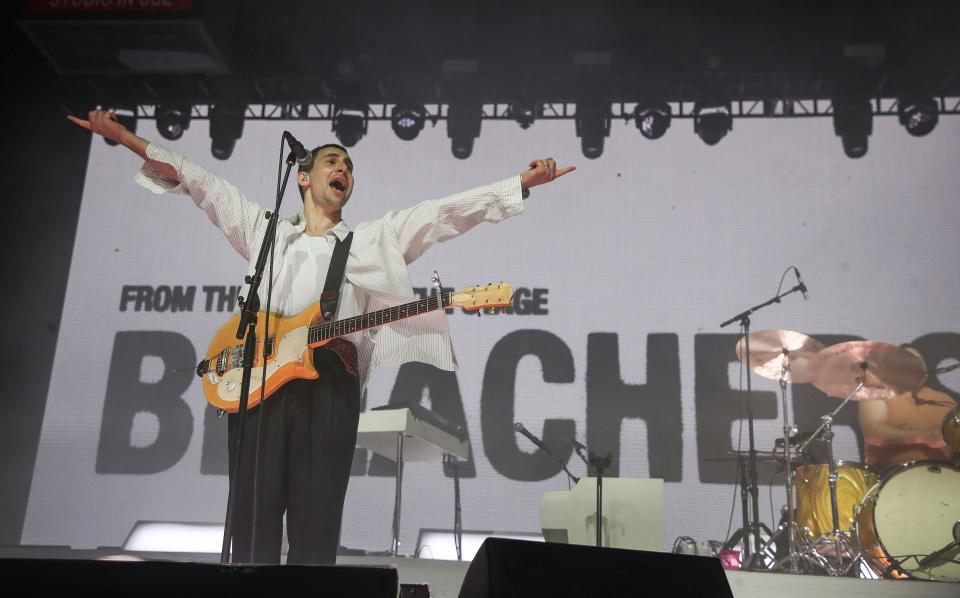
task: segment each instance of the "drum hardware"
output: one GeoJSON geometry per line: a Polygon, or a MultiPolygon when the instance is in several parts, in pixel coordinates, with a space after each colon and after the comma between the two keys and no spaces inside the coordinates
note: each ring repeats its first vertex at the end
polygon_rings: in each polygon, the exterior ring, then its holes
{"type": "Polygon", "coordinates": [[[941,429],[942,436],[945,443],[952,453],[955,462],[960,461],[960,409],[955,409],[945,416],[941,429]]]}
{"type": "Polygon", "coordinates": [[[933,373],[940,374],[949,372],[960,368],[960,362],[958,362],[947,366],[941,367],[928,371],[928,374],[933,373]]]}
{"type": "Polygon", "coordinates": [[[787,400],[787,381],[790,374],[790,351],[785,348],[781,351],[782,357],[781,372],[779,380],[783,419],[783,439],[784,443],[783,457],[786,489],[787,511],[786,533],[785,535],[787,556],[774,564],[774,570],[785,561],[787,565],[786,570],[791,573],[799,573],[799,565],[800,551],[794,548],[799,546],[800,535],[795,522],[794,502],[792,478],[790,466],[790,448],[791,436],[797,433],[797,429],[789,424],[789,418],[787,400]]]}
{"type": "MultiPolygon", "coordinates": [[[[795,522],[795,512],[791,471],[791,445],[796,442],[797,428],[790,424],[787,397],[787,383],[805,383],[811,381],[806,372],[806,366],[810,359],[825,347],[822,343],[805,334],[788,330],[764,330],[746,336],[736,345],[737,357],[754,372],[765,378],[778,380],[781,393],[781,409],[783,420],[783,438],[777,440],[776,446],[783,446],[782,463],[784,468],[787,500],[787,520],[767,542],[768,546],[773,544],[777,538],[784,538],[786,543],[786,555],[773,563],[771,568],[779,570],[784,567],[787,572],[800,573],[800,560],[816,561],[809,547],[795,522]]],[[[822,565],[818,561],[813,565],[822,565]]]]}
{"type": "MultiPolygon", "coordinates": [[[[850,541],[848,532],[840,531],[840,523],[837,493],[837,482],[839,478],[837,463],[834,457],[832,426],[833,421],[839,411],[859,393],[865,387],[865,381],[861,379],[854,389],[834,411],[821,417],[821,424],[814,432],[811,438],[798,447],[799,452],[805,450],[809,444],[818,438],[823,438],[826,445],[829,471],[828,478],[832,527],[830,532],[822,535],[814,541],[814,545],[822,541],[832,541],[833,547],[832,562],[828,563],[827,571],[832,575],[837,576],[845,575],[855,563],[859,562],[861,558],[859,553],[850,541]],[[845,550],[853,555],[847,564],[843,563],[845,550]]],[[[865,375],[868,368],[864,362],[862,369],[865,375]]],[[[818,357],[814,357],[811,363],[811,368],[818,357]]]]}
{"type": "MultiPolygon", "coordinates": [[[[953,540],[944,546],[923,558],[918,561],[919,568],[924,568],[932,564],[937,561],[946,561],[946,559],[942,556],[949,551],[960,546],[960,538],[953,540]]],[[[953,527],[955,536],[957,536],[957,530],[960,525],[960,520],[953,525],[953,527]]]]}

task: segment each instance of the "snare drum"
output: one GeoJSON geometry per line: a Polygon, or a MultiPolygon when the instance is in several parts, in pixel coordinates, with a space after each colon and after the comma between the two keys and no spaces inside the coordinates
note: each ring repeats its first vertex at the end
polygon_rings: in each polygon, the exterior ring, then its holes
{"type": "MultiPolygon", "coordinates": [[[[796,505],[795,520],[799,527],[806,529],[811,538],[815,539],[828,534],[832,536],[833,526],[829,481],[829,466],[825,464],[813,464],[795,467],[794,472],[794,481],[796,496],[796,505]]],[[[838,477],[836,489],[840,531],[853,531],[855,511],[865,495],[878,482],[878,475],[864,464],[848,461],[836,461],[838,477]]]]}
{"type": "Polygon", "coordinates": [[[856,532],[863,552],[876,572],[883,576],[960,581],[960,547],[955,546],[927,564],[920,565],[922,559],[953,542],[960,530],[960,470],[948,464],[928,461],[904,464],[890,473],[867,494],[857,511],[856,532]]]}

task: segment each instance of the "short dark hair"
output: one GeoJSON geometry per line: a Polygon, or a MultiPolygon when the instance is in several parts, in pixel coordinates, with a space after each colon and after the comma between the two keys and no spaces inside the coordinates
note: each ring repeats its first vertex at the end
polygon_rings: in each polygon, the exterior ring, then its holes
{"type": "MultiPolygon", "coordinates": [[[[298,172],[310,172],[319,154],[323,149],[330,148],[335,148],[343,152],[344,154],[349,155],[349,154],[346,148],[336,143],[327,143],[311,150],[311,160],[309,165],[302,165],[298,166],[298,172]]],[[[300,200],[305,201],[304,189],[298,183],[297,187],[302,199],[300,200]]]]}

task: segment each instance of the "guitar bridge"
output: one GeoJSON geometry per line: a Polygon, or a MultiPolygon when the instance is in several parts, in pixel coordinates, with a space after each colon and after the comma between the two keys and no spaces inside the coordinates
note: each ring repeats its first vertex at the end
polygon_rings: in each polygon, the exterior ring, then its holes
{"type": "Polygon", "coordinates": [[[210,363],[208,359],[204,359],[199,362],[195,370],[198,377],[202,377],[209,371],[209,367],[210,363]]]}

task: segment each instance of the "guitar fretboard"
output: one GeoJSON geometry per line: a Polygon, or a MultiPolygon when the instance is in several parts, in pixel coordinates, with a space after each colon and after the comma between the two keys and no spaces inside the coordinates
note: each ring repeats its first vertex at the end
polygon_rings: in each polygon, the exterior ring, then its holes
{"type": "Polygon", "coordinates": [[[427,298],[361,315],[336,321],[319,323],[309,327],[308,338],[308,344],[318,343],[333,338],[371,328],[432,311],[448,306],[451,302],[453,293],[445,292],[427,298]],[[437,303],[441,298],[443,303],[437,303]]]}

